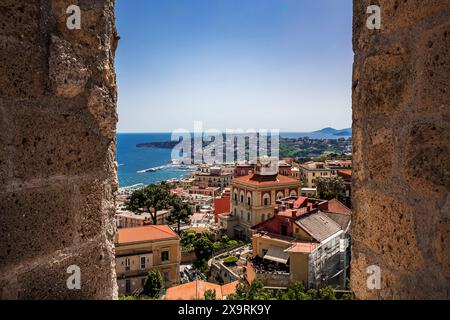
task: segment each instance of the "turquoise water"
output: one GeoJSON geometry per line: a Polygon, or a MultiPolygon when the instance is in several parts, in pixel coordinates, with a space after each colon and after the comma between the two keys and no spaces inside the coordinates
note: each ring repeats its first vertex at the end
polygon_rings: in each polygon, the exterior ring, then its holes
{"type": "Polygon", "coordinates": [[[180,178],[189,173],[175,168],[169,168],[154,172],[138,173],[137,171],[160,166],[165,165],[171,160],[171,149],[145,148],[137,148],[135,144],[147,142],[151,142],[170,141],[171,133],[119,133],[117,136],[117,149],[118,175],[120,188],[140,183],[147,184],[154,183],[173,178],[180,178]]]}

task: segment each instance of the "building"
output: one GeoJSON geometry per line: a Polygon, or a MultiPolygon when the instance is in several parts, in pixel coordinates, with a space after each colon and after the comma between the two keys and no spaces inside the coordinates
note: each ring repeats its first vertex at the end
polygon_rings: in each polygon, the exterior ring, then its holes
{"type": "MultiPolygon", "coordinates": [[[[138,227],[153,224],[153,218],[149,212],[144,212],[140,214],[135,213],[130,211],[124,211],[120,210],[122,211],[117,211],[116,216],[116,222],[118,228],[127,228],[138,227]]],[[[161,210],[156,213],[157,219],[157,224],[160,225],[167,224],[167,220],[171,213],[169,210],[161,210]]]]}
{"type": "Polygon", "coordinates": [[[214,291],[216,296],[216,300],[225,300],[228,295],[236,293],[236,288],[239,282],[237,281],[224,285],[220,285],[204,281],[196,280],[167,289],[165,300],[204,300],[205,292],[208,290],[214,291]]]}
{"type": "Polygon", "coordinates": [[[343,170],[337,170],[337,176],[341,177],[344,182],[345,188],[345,197],[347,202],[346,205],[351,208],[352,187],[352,170],[350,169],[345,169],[343,170]]]}
{"type": "Polygon", "coordinates": [[[249,175],[254,168],[254,164],[242,163],[241,164],[237,164],[235,168],[234,175],[235,177],[239,177],[249,175]]]}
{"type": "Polygon", "coordinates": [[[300,165],[299,170],[300,168],[300,179],[302,183],[304,188],[316,188],[315,179],[319,177],[324,178],[330,178],[336,175],[336,170],[330,168],[323,162],[315,162],[311,161],[300,165]]]}
{"type": "Polygon", "coordinates": [[[194,173],[194,185],[205,188],[206,187],[217,187],[221,189],[228,187],[233,177],[233,172],[232,174],[228,168],[226,173],[224,172],[221,167],[217,166],[210,167],[203,165],[198,171],[194,173]]]}
{"type": "Polygon", "coordinates": [[[203,185],[205,186],[194,186],[189,189],[189,194],[196,194],[203,195],[211,197],[215,197],[220,194],[220,187],[215,187],[209,186],[203,185]]]}
{"type": "Polygon", "coordinates": [[[119,288],[119,295],[123,295],[140,294],[143,289],[144,280],[149,271],[155,268],[159,270],[164,279],[165,287],[170,287],[178,283],[180,279],[179,269],[181,257],[180,248],[180,238],[169,226],[164,225],[149,226],[118,229],[115,242],[117,283],[119,288]]]}
{"type": "Polygon", "coordinates": [[[317,188],[303,188],[302,187],[300,196],[314,198],[317,196],[317,188]]]}
{"type": "Polygon", "coordinates": [[[194,185],[195,181],[195,178],[184,178],[179,181],[179,185],[180,185],[182,189],[186,190],[190,188],[194,185]]]}
{"type": "Polygon", "coordinates": [[[116,222],[117,228],[125,228],[142,227],[142,226],[151,224],[151,218],[150,213],[146,212],[139,214],[133,213],[135,212],[119,210],[116,214],[116,222]]]}
{"type": "Polygon", "coordinates": [[[267,287],[287,287],[293,283],[300,281],[308,288],[319,288],[330,285],[336,288],[345,288],[350,258],[349,237],[349,231],[351,219],[351,210],[336,200],[324,201],[302,197],[295,199],[290,198],[279,201],[279,212],[272,218],[254,227],[255,233],[252,238],[253,258],[247,262],[247,281],[251,282],[256,278],[260,279],[267,287]]]}
{"type": "Polygon", "coordinates": [[[276,206],[276,200],[290,196],[298,196],[300,193],[300,182],[295,179],[278,174],[278,164],[276,160],[272,159],[265,164],[258,160],[254,173],[245,176],[234,178],[231,184],[231,190],[232,198],[230,215],[223,215],[219,216],[219,222],[224,230],[230,237],[238,239],[251,239],[251,227],[272,217],[276,206]]]}
{"type": "Polygon", "coordinates": [[[231,209],[231,199],[229,194],[228,196],[215,197],[214,202],[214,215],[215,223],[219,223],[219,216],[220,214],[229,213],[231,209]]]}
{"type": "Polygon", "coordinates": [[[281,175],[288,176],[292,176],[292,171],[291,173],[292,165],[284,160],[280,160],[278,164],[279,170],[279,174],[281,175]]]}

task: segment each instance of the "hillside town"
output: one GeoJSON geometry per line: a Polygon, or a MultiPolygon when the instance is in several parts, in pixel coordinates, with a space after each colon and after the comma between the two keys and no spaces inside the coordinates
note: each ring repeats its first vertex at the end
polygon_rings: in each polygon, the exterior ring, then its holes
{"type": "Polygon", "coordinates": [[[155,185],[122,189],[117,199],[116,270],[119,295],[124,299],[165,299],[169,300],[214,299],[249,299],[254,288],[278,298],[300,288],[306,297],[319,298],[321,294],[328,295],[345,294],[348,290],[350,258],[351,196],[351,160],[327,160],[323,162],[310,161],[305,163],[297,163],[291,157],[280,160],[270,158],[247,163],[199,165],[191,175],[179,180],[171,180],[155,185]]]}

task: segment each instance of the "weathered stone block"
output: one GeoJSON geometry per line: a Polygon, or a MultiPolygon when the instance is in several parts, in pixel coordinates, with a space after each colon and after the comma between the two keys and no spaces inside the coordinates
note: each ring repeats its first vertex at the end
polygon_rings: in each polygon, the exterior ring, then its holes
{"type": "Polygon", "coordinates": [[[4,272],[23,261],[32,261],[32,259],[41,257],[71,245],[76,237],[77,223],[77,200],[77,192],[75,186],[53,186],[47,187],[43,186],[22,191],[14,191],[0,194],[0,271],[4,272]]]}
{"type": "Polygon", "coordinates": [[[4,281],[5,285],[0,290],[0,297],[12,299],[104,299],[108,297],[114,298],[117,297],[117,288],[115,282],[115,273],[108,272],[114,263],[114,257],[112,245],[101,241],[97,243],[88,243],[79,249],[73,248],[59,252],[42,263],[30,266],[24,271],[4,281]],[[80,289],[69,290],[67,286],[67,280],[71,274],[67,273],[68,266],[77,265],[80,269],[80,289]]]}
{"type": "Polygon", "coordinates": [[[379,192],[373,191],[362,186],[359,190],[354,190],[354,197],[353,202],[357,203],[357,211],[352,223],[355,227],[352,236],[355,241],[371,249],[385,264],[396,270],[412,272],[421,268],[423,261],[422,253],[418,244],[415,232],[415,225],[414,208],[408,205],[392,196],[383,195],[379,192]]]}
{"type": "Polygon", "coordinates": [[[428,19],[432,18],[437,15],[441,15],[450,12],[450,0],[410,0],[406,1],[400,0],[363,0],[359,1],[354,1],[353,13],[354,13],[353,21],[354,49],[362,49],[369,44],[373,44],[380,35],[388,35],[397,32],[408,31],[428,19]],[[381,30],[371,30],[366,27],[366,21],[369,16],[366,9],[371,5],[378,5],[381,10],[381,30]]]}
{"type": "Polygon", "coordinates": [[[0,37],[0,99],[14,98],[21,99],[34,99],[43,95],[45,91],[46,83],[46,62],[43,49],[32,44],[26,40],[22,40],[12,37],[0,37]]]}
{"type": "Polygon", "coordinates": [[[405,178],[407,182],[426,197],[435,194],[442,194],[450,191],[450,122],[441,121],[436,123],[420,122],[413,125],[408,134],[406,157],[406,173],[405,178]]]}
{"type": "Polygon", "coordinates": [[[416,85],[418,97],[413,108],[413,112],[433,112],[437,111],[450,117],[450,22],[425,31],[422,35],[416,49],[418,51],[417,66],[417,78],[416,85]]]}
{"type": "Polygon", "coordinates": [[[381,125],[369,121],[367,129],[370,133],[369,138],[366,142],[368,144],[365,155],[367,159],[367,168],[370,178],[371,179],[377,182],[385,182],[392,178],[393,174],[393,164],[395,160],[394,147],[396,137],[393,130],[385,125],[389,125],[388,121],[383,121],[381,125]]]}
{"type": "MultiPolygon", "coordinates": [[[[108,162],[110,158],[109,153],[110,146],[108,141],[101,136],[99,127],[87,110],[87,106],[84,113],[73,109],[77,106],[77,101],[59,100],[50,100],[44,105],[29,103],[20,105],[7,114],[9,126],[18,131],[22,134],[11,134],[8,141],[11,163],[13,167],[10,178],[16,180],[24,180],[42,178],[47,178],[53,175],[70,175],[68,176],[95,174],[100,178],[109,172],[113,172],[112,168],[113,164],[108,162]]],[[[81,107],[83,107],[83,100],[79,100],[81,107]]]]}
{"type": "Polygon", "coordinates": [[[39,39],[40,33],[39,25],[40,5],[38,1],[20,0],[3,0],[0,4],[0,37],[1,41],[16,39],[19,41],[35,42],[39,39]]]}
{"type": "Polygon", "coordinates": [[[358,87],[359,95],[355,96],[358,100],[355,112],[371,116],[382,114],[386,116],[391,115],[396,112],[401,111],[410,94],[408,86],[410,82],[411,73],[408,67],[409,61],[406,49],[399,44],[388,48],[378,54],[367,57],[362,61],[357,62],[361,69],[361,75],[358,80],[358,87]]]}
{"type": "Polygon", "coordinates": [[[85,66],[79,57],[76,57],[73,52],[70,42],[61,39],[53,35],[51,39],[49,65],[49,75],[54,90],[57,95],[64,97],[74,97],[83,92],[89,77],[89,71],[85,66]]]}

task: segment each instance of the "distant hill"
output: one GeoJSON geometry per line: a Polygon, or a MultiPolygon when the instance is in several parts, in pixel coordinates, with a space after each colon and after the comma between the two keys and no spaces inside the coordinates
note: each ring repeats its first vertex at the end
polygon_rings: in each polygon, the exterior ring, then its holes
{"type": "Polygon", "coordinates": [[[340,129],[340,130],[328,127],[317,131],[309,132],[280,132],[281,137],[286,138],[295,138],[308,137],[314,139],[331,139],[348,138],[352,136],[352,129],[350,128],[340,129]]]}

